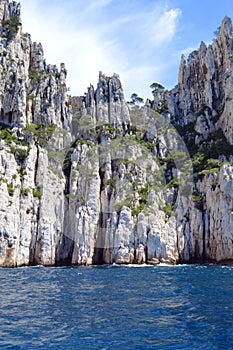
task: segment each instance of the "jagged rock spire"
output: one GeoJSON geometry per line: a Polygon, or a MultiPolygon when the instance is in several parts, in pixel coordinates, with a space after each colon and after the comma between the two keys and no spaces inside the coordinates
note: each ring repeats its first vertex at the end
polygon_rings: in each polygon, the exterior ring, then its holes
{"type": "Polygon", "coordinates": [[[119,75],[114,73],[112,77],[105,76],[100,70],[99,76],[99,80],[95,91],[92,85],[91,85],[85,97],[85,108],[88,114],[90,114],[95,121],[100,121],[104,123],[109,123],[117,127],[125,129],[130,122],[129,112],[126,103],[122,86],[119,75]]]}
{"type": "Polygon", "coordinates": [[[220,36],[224,36],[225,35],[226,37],[226,34],[229,38],[232,37],[232,22],[230,17],[227,16],[226,15],[222,21],[220,28],[220,36]]]}
{"type": "Polygon", "coordinates": [[[5,0],[0,0],[0,21],[4,20],[8,20],[10,16],[11,17],[14,16],[18,17],[19,21],[21,21],[21,6],[20,2],[5,0]]]}

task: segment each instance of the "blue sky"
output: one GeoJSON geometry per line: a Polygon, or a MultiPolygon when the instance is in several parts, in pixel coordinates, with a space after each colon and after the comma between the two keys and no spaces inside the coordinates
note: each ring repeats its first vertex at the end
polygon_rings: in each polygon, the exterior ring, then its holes
{"type": "Polygon", "coordinates": [[[67,85],[71,88],[71,95],[82,95],[91,83],[96,86],[99,70],[108,75],[119,73],[127,99],[135,92],[142,97],[152,98],[150,84],[157,81],[170,90],[177,82],[179,64],[181,53],[187,54],[199,47],[200,41],[211,43],[214,36],[214,32],[221,23],[223,17],[227,15],[233,19],[233,0],[87,0],[21,0],[23,25],[23,31],[31,34],[33,41],[41,42],[44,48],[47,63],[56,64],[65,63],[68,70],[67,85]]]}

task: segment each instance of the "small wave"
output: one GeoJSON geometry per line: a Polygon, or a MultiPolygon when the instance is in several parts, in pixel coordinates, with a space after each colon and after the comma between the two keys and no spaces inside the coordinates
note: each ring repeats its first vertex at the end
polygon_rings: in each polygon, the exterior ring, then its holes
{"type": "Polygon", "coordinates": [[[110,267],[120,267],[135,268],[142,268],[149,267],[153,267],[153,265],[145,264],[122,264],[112,263],[114,264],[110,265],[110,267]]]}

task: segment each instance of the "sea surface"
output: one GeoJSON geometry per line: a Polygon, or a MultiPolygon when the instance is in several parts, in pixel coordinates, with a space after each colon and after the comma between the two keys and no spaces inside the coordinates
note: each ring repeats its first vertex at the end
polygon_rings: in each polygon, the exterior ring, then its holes
{"type": "Polygon", "coordinates": [[[0,269],[0,349],[62,349],[95,350],[116,349],[121,350],[160,349],[233,349],[233,266],[186,266],[152,266],[132,267],[120,266],[53,268],[37,267],[31,267],[15,269],[0,269]]]}

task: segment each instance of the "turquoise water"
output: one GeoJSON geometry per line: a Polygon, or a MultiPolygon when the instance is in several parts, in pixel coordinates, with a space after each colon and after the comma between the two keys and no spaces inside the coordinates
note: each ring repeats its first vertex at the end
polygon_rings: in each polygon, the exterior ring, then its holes
{"type": "Polygon", "coordinates": [[[5,349],[104,349],[139,349],[233,349],[233,267],[209,266],[172,266],[138,267],[113,267],[50,268],[34,267],[15,269],[0,269],[0,348],[5,349]]]}

